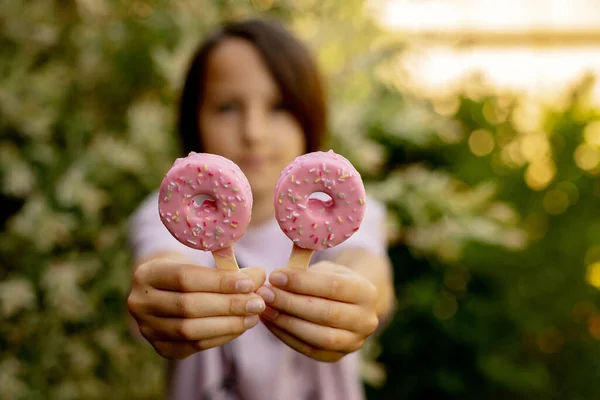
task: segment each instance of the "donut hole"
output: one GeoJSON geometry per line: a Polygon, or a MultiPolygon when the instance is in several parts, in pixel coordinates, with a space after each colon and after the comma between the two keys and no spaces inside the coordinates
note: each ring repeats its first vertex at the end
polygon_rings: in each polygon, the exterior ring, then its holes
{"type": "Polygon", "coordinates": [[[203,194],[198,194],[200,195],[196,195],[193,199],[195,208],[196,207],[201,209],[208,208],[215,209],[216,207],[215,199],[209,195],[203,194]]]}
{"type": "Polygon", "coordinates": [[[322,212],[329,213],[334,204],[333,200],[331,196],[323,192],[315,192],[308,196],[308,206],[312,212],[322,212]]]}

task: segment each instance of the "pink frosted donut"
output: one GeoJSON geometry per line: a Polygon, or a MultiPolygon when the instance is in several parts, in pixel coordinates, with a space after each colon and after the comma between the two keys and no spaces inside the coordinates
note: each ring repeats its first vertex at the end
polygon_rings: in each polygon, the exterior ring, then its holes
{"type": "Polygon", "coordinates": [[[330,150],[329,152],[313,152],[296,158],[282,171],[275,187],[274,205],[277,220],[281,229],[298,247],[314,250],[321,250],[339,245],[350,237],[359,229],[365,210],[365,189],[360,175],[348,160],[330,150]],[[315,192],[322,192],[330,196],[331,200],[324,201],[308,197],[315,192]]]}
{"type": "Polygon", "coordinates": [[[188,247],[206,251],[216,251],[230,246],[243,235],[250,221],[253,200],[249,182],[239,167],[231,161],[218,155],[191,152],[187,157],[177,159],[172,167],[165,176],[160,187],[158,204],[160,217],[164,225],[175,238],[188,247]],[[197,204],[194,198],[199,195],[211,196],[213,200],[204,200],[202,204],[197,204]]]}

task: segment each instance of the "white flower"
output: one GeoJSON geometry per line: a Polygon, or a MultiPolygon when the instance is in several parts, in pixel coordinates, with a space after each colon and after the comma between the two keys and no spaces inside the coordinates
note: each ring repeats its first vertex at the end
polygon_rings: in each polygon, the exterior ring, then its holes
{"type": "Polygon", "coordinates": [[[6,280],[0,283],[0,317],[9,318],[20,311],[35,308],[36,296],[32,283],[28,280],[21,278],[15,278],[6,280]]]}
{"type": "Polygon", "coordinates": [[[14,196],[23,198],[31,193],[36,182],[35,175],[29,166],[21,157],[18,150],[15,146],[3,143],[0,149],[0,160],[2,167],[5,171],[2,187],[2,192],[14,196]]]}
{"type": "Polygon", "coordinates": [[[23,369],[23,363],[15,358],[6,358],[0,361],[0,394],[7,399],[17,399],[25,397],[27,390],[27,386],[19,377],[23,369]]]}
{"type": "Polygon", "coordinates": [[[156,101],[146,100],[132,104],[128,110],[129,133],[134,144],[150,151],[157,152],[162,150],[166,147],[169,137],[169,131],[168,127],[172,125],[172,112],[167,108],[156,101]]]}
{"type": "Polygon", "coordinates": [[[70,238],[72,232],[76,225],[75,219],[72,215],[55,213],[49,208],[45,199],[41,196],[36,194],[30,197],[21,210],[9,221],[8,225],[9,231],[13,232],[24,238],[28,238],[36,250],[46,251],[56,244],[67,242],[70,238]]]}
{"type": "Polygon", "coordinates": [[[79,285],[81,275],[76,265],[64,263],[53,265],[47,268],[42,278],[42,286],[45,290],[45,297],[48,303],[48,307],[56,311],[61,318],[68,321],[77,321],[82,319],[89,315],[93,310],[88,297],[79,285]]]}

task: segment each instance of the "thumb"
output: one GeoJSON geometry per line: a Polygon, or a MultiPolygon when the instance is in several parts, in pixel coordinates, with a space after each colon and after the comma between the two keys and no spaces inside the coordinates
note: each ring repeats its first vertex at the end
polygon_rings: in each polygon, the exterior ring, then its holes
{"type": "Polygon", "coordinates": [[[260,267],[250,267],[239,270],[245,274],[253,281],[254,285],[254,289],[255,291],[263,285],[266,279],[266,272],[264,268],[260,267]]]}

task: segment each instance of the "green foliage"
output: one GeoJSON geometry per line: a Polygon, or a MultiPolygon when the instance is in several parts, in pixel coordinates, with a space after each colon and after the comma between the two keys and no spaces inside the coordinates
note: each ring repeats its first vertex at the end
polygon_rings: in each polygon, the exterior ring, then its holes
{"type": "Polygon", "coordinates": [[[388,204],[398,302],[396,317],[366,353],[365,373],[370,398],[598,399],[600,320],[598,292],[585,278],[600,285],[600,268],[587,270],[600,260],[598,201],[600,194],[600,128],[598,111],[587,105],[588,80],[573,90],[559,108],[539,105],[522,96],[499,94],[475,82],[457,95],[431,102],[400,90],[396,72],[402,57],[402,43],[380,30],[365,12],[364,1],[152,1],[79,0],[72,2],[7,0],[0,5],[0,185],[2,230],[0,244],[0,399],[157,398],[162,391],[162,362],[150,347],[130,337],[125,304],[130,278],[130,258],[126,245],[127,218],[150,191],[154,190],[178,151],[173,132],[175,106],[183,72],[195,45],[220,20],[266,15],[283,19],[313,47],[330,85],[332,146],[347,155],[362,172],[372,193],[388,204]],[[377,384],[378,366],[383,366],[388,379],[377,384]]]}
{"type": "Polygon", "coordinates": [[[366,117],[364,121],[370,136],[386,148],[376,193],[389,203],[402,224],[402,241],[389,250],[394,261],[399,298],[399,313],[381,338],[379,361],[387,367],[389,378],[381,389],[372,392],[373,398],[445,398],[588,399],[600,396],[600,387],[593,383],[599,371],[598,291],[585,280],[598,281],[587,268],[598,261],[600,215],[598,210],[600,113],[589,105],[588,91],[592,82],[587,79],[568,93],[560,107],[535,105],[523,96],[494,94],[488,87],[484,95],[465,92],[433,104],[428,123],[418,139],[408,131],[411,122],[389,128],[402,102],[400,94],[389,94],[398,102],[391,113],[381,115],[381,107],[373,106],[376,118],[366,117]],[[435,123],[435,107],[452,120],[447,125],[435,123]],[[450,135],[440,132],[451,126],[457,129],[450,135]],[[449,181],[461,182],[449,191],[449,181]],[[414,174],[415,164],[422,165],[414,174]]]}

